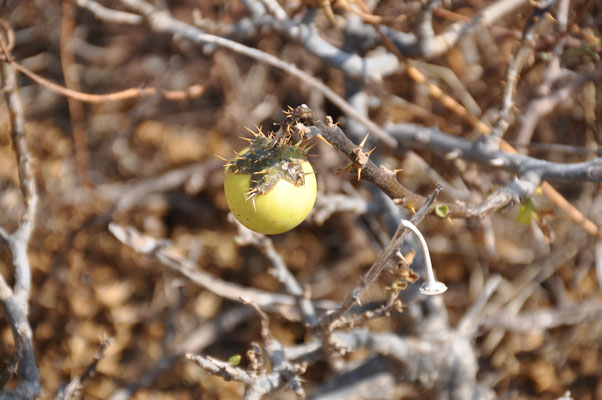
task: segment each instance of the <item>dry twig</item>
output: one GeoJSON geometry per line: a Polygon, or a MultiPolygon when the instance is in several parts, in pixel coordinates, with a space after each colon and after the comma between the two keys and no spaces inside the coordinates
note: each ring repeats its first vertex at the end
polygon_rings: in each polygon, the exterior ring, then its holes
{"type": "MultiPolygon", "coordinates": [[[[29,308],[28,304],[31,287],[31,269],[27,249],[34,226],[38,201],[38,197],[32,164],[32,157],[28,148],[25,130],[24,112],[18,89],[15,70],[9,63],[5,53],[4,57],[0,57],[0,75],[5,102],[9,111],[10,127],[13,147],[17,160],[21,190],[26,207],[25,213],[21,216],[18,228],[11,235],[0,227],[0,241],[7,245],[11,255],[15,283],[11,289],[3,276],[0,276],[0,301],[16,344],[16,349],[9,366],[0,379],[3,387],[15,370],[19,381],[14,389],[0,390],[0,399],[34,399],[41,395],[40,375],[36,362],[34,353],[31,328],[28,321],[29,308]]],[[[3,38],[0,38],[3,50],[9,48],[5,43],[3,38]]]]}
{"type": "MultiPolygon", "coordinates": [[[[140,234],[134,227],[123,227],[112,222],[108,228],[114,236],[124,244],[130,247],[137,252],[155,258],[164,265],[182,274],[193,282],[220,297],[235,301],[240,301],[241,296],[251,301],[263,309],[280,314],[286,318],[294,320],[300,319],[300,315],[294,307],[297,303],[296,298],[286,294],[276,294],[256,289],[243,287],[239,285],[218,279],[198,268],[194,262],[183,256],[166,240],[159,240],[140,234]]],[[[316,301],[313,306],[324,309],[330,307],[334,304],[328,301],[316,301]]]]}

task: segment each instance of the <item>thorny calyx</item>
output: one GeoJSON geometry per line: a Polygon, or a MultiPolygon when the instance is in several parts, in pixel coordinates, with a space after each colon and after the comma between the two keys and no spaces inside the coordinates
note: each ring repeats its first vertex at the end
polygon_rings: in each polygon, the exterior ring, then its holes
{"type": "Polygon", "coordinates": [[[307,141],[302,138],[299,142],[294,145],[290,144],[292,135],[288,129],[282,129],[277,133],[265,134],[259,130],[253,133],[255,137],[249,140],[251,145],[226,164],[226,171],[238,174],[251,174],[249,190],[245,194],[246,200],[253,199],[255,196],[268,193],[279,181],[283,179],[297,186],[303,186],[305,182],[305,173],[301,165],[307,160],[307,141]]]}

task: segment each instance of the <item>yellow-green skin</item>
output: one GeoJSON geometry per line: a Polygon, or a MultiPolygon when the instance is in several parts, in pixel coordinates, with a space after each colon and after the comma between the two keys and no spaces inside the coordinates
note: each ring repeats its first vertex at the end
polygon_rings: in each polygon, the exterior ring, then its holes
{"type": "Polygon", "coordinates": [[[235,173],[227,171],[224,185],[226,198],[229,208],[239,222],[248,228],[259,233],[271,235],[285,232],[291,230],[302,222],[313,208],[316,199],[317,189],[316,178],[312,166],[308,161],[304,161],[301,166],[305,174],[303,186],[296,186],[284,179],[280,179],[268,193],[256,195],[253,199],[246,200],[245,195],[249,188],[251,175],[246,173],[235,173]]]}

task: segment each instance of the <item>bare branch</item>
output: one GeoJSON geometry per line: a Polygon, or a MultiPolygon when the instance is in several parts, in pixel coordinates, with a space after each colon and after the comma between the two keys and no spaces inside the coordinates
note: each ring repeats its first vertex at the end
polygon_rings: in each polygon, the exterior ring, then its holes
{"type": "MultiPolygon", "coordinates": [[[[287,382],[289,387],[294,391],[299,399],[305,399],[305,393],[298,376],[305,372],[306,364],[304,363],[297,365],[292,364],[285,359],[283,347],[280,342],[273,337],[269,330],[269,318],[257,305],[244,299],[240,299],[245,303],[250,304],[256,311],[260,317],[261,325],[261,334],[264,352],[269,360],[272,374],[279,374],[287,382]]],[[[250,385],[249,384],[244,398],[251,396],[262,395],[279,389],[279,386],[272,387],[267,391],[266,385],[257,381],[250,385]]],[[[261,379],[267,378],[266,370],[264,367],[261,372],[261,379]]]]}
{"type": "Polygon", "coordinates": [[[177,345],[176,349],[172,352],[163,356],[146,372],[134,383],[116,391],[111,395],[110,400],[126,400],[131,398],[139,389],[151,386],[151,385],[161,373],[169,369],[187,353],[198,353],[216,341],[222,335],[232,331],[240,324],[255,315],[252,309],[244,304],[221,313],[215,319],[208,321],[204,321],[187,335],[187,339],[183,342],[177,345]]]}
{"type": "Polygon", "coordinates": [[[208,356],[201,356],[190,354],[185,355],[189,360],[193,361],[202,368],[213,375],[219,375],[228,381],[232,380],[243,383],[246,385],[252,385],[256,382],[257,378],[251,375],[241,368],[232,366],[229,362],[221,361],[208,356]]]}
{"type": "Polygon", "coordinates": [[[38,198],[32,167],[32,157],[29,151],[25,134],[24,112],[18,90],[15,70],[8,63],[10,45],[4,44],[4,39],[0,37],[0,43],[4,52],[4,56],[0,58],[0,75],[4,97],[9,111],[10,124],[13,147],[17,160],[21,190],[26,207],[16,231],[9,235],[5,230],[1,231],[2,240],[6,243],[11,254],[15,277],[15,282],[13,290],[9,287],[3,277],[0,277],[0,295],[5,317],[9,323],[16,345],[16,352],[13,359],[18,365],[16,370],[19,380],[17,386],[12,390],[0,390],[0,399],[35,399],[41,394],[40,376],[36,363],[33,346],[31,328],[28,321],[28,304],[31,287],[31,270],[27,250],[28,245],[35,223],[38,198]]]}
{"type": "MultiPolygon", "coordinates": [[[[419,380],[427,387],[432,387],[439,393],[441,398],[475,398],[490,399],[491,392],[477,384],[476,379],[477,368],[475,355],[469,339],[452,332],[432,340],[409,337],[401,337],[393,333],[377,333],[366,330],[354,330],[346,332],[335,332],[332,339],[351,352],[359,349],[365,348],[401,363],[405,366],[404,375],[411,380],[419,380]]],[[[299,346],[286,348],[285,353],[288,360],[312,362],[321,357],[323,350],[317,340],[299,346]]]]}
{"type": "MultiPolygon", "coordinates": [[[[261,335],[263,339],[264,350],[270,361],[270,374],[262,363],[261,368],[251,367],[249,372],[227,362],[220,361],[213,358],[186,354],[187,358],[195,362],[209,373],[222,376],[226,381],[233,380],[244,383],[246,387],[244,399],[259,399],[265,394],[276,391],[287,383],[295,392],[300,399],[305,399],[305,393],[299,381],[298,375],[304,372],[305,366],[297,367],[287,361],[281,344],[269,334],[268,317],[256,304],[249,299],[241,298],[242,303],[252,306],[261,318],[261,335]]],[[[251,349],[251,353],[255,358],[255,351],[251,349]]]]}
{"type": "Polygon", "coordinates": [[[586,162],[568,164],[551,162],[537,159],[523,155],[505,152],[492,145],[485,139],[473,141],[445,134],[436,128],[428,128],[411,124],[396,124],[387,126],[387,130],[402,143],[413,147],[424,148],[444,154],[451,155],[494,167],[499,167],[515,172],[520,175],[530,175],[535,176],[541,180],[560,181],[581,181],[602,182],[602,158],[596,158],[586,162]]]}
{"type": "Polygon", "coordinates": [[[168,100],[176,101],[190,99],[201,96],[206,88],[202,85],[193,85],[185,90],[166,90],[152,87],[140,88],[131,88],[112,93],[100,94],[95,94],[85,93],[63,87],[31,71],[20,64],[13,60],[11,63],[17,70],[27,76],[40,85],[56,93],[72,99],[90,103],[99,103],[141,98],[152,96],[160,96],[168,100]]]}
{"type": "Polygon", "coordinates": [[[351,115],[369,131],[390,147],[395,146],[395,141],[383,129],[367,118],[357,114],[353,108],[340,96],[321,81],[301,70],[292,64],[287,63],[272,55],[225,38],[206,33],[194,26],[185,23],[173,18],[169,13],[157,9],[152,5],[140,0],[119,0],[123,5],[144,16],[150,27],[156,32],[169,34],[190,40],[194,43],[202,45],[207,44],[214,44],[275,67],[292,75],[319,91],[345,113],[351,115]]]}
{"type": "MultiPolygon", "coordinates": [[[[345,299],[339,305],[334,312],[323,315],[321,323],[325,323],[330,326],[334,326],[337,320],[343,317],[346,312],[356,303],[360,303],[361,295],[376,281],[391,258],[398,250],[405,239],[409,231],[403,224],[400,224],[395,234],[391,240],[379,255],[378,259],[374,263],[367,273],[366,273],[361,280],[345,299]]],[[[415,225],[419,224],[426,215],[430,207],[434,202],[442,187],[438,186],[423,205],[411,219],[411,222],[415,225]]]]}
{"type": "Polygon", "coordinates": [[[542,97],[536,98],[529,102],[519,117],[520,126],[516,138],[519,146],[527,145],[531,140],[531,138],[540,119],[551,112],[560,104],[571,98],[575,91],[586,83],[590,81],[588,75],[584,74],[564,84],[542,97]]]}
{"type": "Polygon", "coordinates": [[[89,9],[97,18],[105,20],[115,23],[120,23],[134,25],[141,24],[145,20],[139,15],[130,13],[111,9],[104,6],[92,0],[73,0],[79,7],[89,9]]]}
{"type": "Polygon", "coordinates": [[[82,375],[77,377],[60,389],[55,397],[55,400],[69,400],[75,398],[82,389],[84,384],[95,372],[98,364],[104,356],[106,351],[112,343],[112,339],[104,339],[94,356],[93,360],[82,375]]]}
{"type": "Polygon", "coordinates": [[[536,8],[526,24],[520,44],[519,48],[510,63],[507,70],[506,84],[499,119],[492,131],[492,136],[499,138],[503,137],[511,123],[513,100],[514,93],[520,73],[527,59],[532,52],[535,45],[535,33],[550,5],[544,8],[536,8]]]}
{"type": "Polygon", "coordinates": [[[316,203],[309,217],[313,221],[320,226],[336,212],[350,212],[356,214],[363,214],[368,210],[369,204],[365,201],[358,197],[354,197],[343,195],[326,195],[319,193],[317,197],[316,203]]]}
{"type": "Polygon", "coordinates": [[[412,57],[423,57],[427,59],[435,58],[444,54],[456,44],[460,38],[475,31],[480,27],[484,27],[489,26],[505,16],[510,14],[526,4],[527,0],[507,0],[505,1],[498,1],[481,11],[471,19],[467,21],[460,21],[453,24],[443,32],[433,37],[426,36],[426,43],[421,43],[419,38],[413,35],[398,31],[383,25],[379,27],[405,56],[412,57]]]}
{"type": "Polygon", "coordinates": [[[245,227],[233,218],[229,218],[237,224],[239,233],[236,239],[239,244],[244,245],[253,245],[259,249],[270,261],[273,267],[270,271],[271,275],[284,285],[288,293],[295,297],[304,322],[311,328],[316,328],[318,321],[317,315],[312,303],[307,297],[306,294],[295,278],[288,269],[284,261],[280,255],[276,250],[271,239],[265,235],[254,232],[245,227]]]}
{"type": "Polygon", "coordinates": [[[501,275],[494,275],[489,278],[486,284],[482,294],[479,298],[466,312],[462,318],[458,323],[456,330],[466,337],[473,337],[479,325],[479,321],[481,318],[481,312],[489,299],[495,291],[501,280],[501,275]]]}
{"type": "Polygon", "coordinates": [[[399,62],[394,54],[388,53],[371,57],[362,57],[354,53],[346,52],[334,46],[320,35],[311,16],[314,15],[310,9],[298,24],[290,19],[276,1],[270,1],[270,10],[275,16],[271,24],[276,31],[301,45],[312,54],[336,68],[342,70],[350,77],[357,79],[363,79],[378,78],[389,75],[398,70],[399,62]]]}
{"type": "MultiPolygon", "coordinates": [[[[289,319],[297,320],[301,317],[295,307],[296,303],[295,297],[284,294],[275,294],[256,289],[245,287],[218,279],[203,271],[193,262],[180,254],[171,245],[168,240],[158,240],[141,234],[132,227],[124,227],[111,223],[108,228],[117,239],[137,252],[141,253],[156,259],[166,266],[184,275],[194,283],[202,287],[220,297],[239,302],[241,296],[246,297],[262,308],[280,314],[289,319]]],[[[325,301],[318,301],[313,305],[323,309],[333,306],[333,302],[325,301]]]]}
{"type": "Polygon", "coordinates": [[[523,332],[540,331],[553,328],[564,325],[571,325],[581,323],[585,321],[598,320],[602,317],[602,304],[598,300],[556,309],[531,311],[516,315],[507,312],[488,315],[483,322],[483,326],[488,329],[499,328],[516,332],[523,332]]]}

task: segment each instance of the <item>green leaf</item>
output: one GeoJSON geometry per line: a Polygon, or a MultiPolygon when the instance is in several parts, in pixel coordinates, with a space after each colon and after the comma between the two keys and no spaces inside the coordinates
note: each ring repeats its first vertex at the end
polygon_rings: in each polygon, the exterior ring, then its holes
{"type": "Polygon", "coordinates": [[[240,354],[235,354],[228,358],[227,362],[232,366],[234,367],[240,364],[242,358],[240,354]]]}
{"type": "Polygon", "coordinates": [[[531,199],[526,199],[520,204],[516,220],[518,223],[527,225],[530,224],[533,219],[539,218],[537,213],[538,209],[532,201],[531,199]]]}
{"type": "Polygon", "coordinates": [[[551,59],[552,55],[550,52],[539,52],[537,54],[542,61],[547,62],[551,59]]]}
{"type": "Polygon", "coordinates": [[[448,214],[449,213],[449,209],[447,205],[442,204],[435,206],[435,214],[441,218],[445,218],[448,214]]]}

